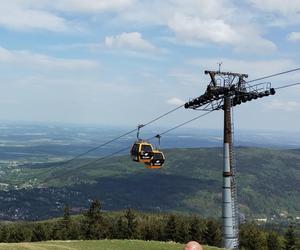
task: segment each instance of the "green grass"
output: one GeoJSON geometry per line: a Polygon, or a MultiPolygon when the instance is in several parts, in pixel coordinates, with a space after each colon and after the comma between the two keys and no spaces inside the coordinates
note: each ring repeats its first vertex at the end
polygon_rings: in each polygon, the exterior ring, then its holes
{"type": "MultiPolygon", "coordinates": [[[[144,241],[134,240],[103,240],[99,241],[54,241],[31,243],[0,243],[0,250],[183,250],[183,245],[178,243],[170,242],[144,241]]],[[[216,250],[220,248],[218,248],[205,246],[203,250],[216,250]]]]}

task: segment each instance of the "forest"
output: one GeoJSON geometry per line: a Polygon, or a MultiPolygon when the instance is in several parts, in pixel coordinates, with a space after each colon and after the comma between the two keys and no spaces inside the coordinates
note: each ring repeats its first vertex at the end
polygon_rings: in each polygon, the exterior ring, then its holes
{"type": "MultiPolygon", "coordinates": [[[[101,203],[97,200],[91,201],[89,209],[83,214],[74,216],[70,214],[69,206],[65,206],[63,216],[58,218],[45,221],[29,222],[2,222],[0,228],[0,242],[32,242],[54,240],[87,240],[110,239],[132,239],[162,241],[171,241],[180,243],[184,243],[191,240],[195,240],[203,244],[217,247],[221,247],[221,222],[212,218],[205,218],[194,215],[188,215],[176,213],[148,213],[127,209],[123,211],[115,212],[106,212],[101,210],[101,203]]],[[[274,228],[270,227],[261,227],[253,223],[243,223],[240,229],[240,241],[241,249],[258,250],[293,250],[300,249],[300,234],[295,225],[291,223],[287,228],[282,231],[278,231],[274,228]]]]}

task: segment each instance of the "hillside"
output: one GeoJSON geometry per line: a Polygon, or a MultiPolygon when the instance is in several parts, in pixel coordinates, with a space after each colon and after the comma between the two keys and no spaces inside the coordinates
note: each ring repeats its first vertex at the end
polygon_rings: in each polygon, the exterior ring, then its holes
{"type": "MultiPolygon", "coordinates": [[[[222,179],[222,148],[203,148],[201,149],[178,149],[166,150],[167,161],[164,168],[160,170],[152,170],[146,169],[141,165],[130,161],[129,156],[122,156],[81,167],[87,159],[78,160],[69,164],[38,164],[13,167],[2,176],[0,181],[4,190],[0,192],[0,207],[2,219],[41,219],[61,215],[63,206],[68,203],[74,212],[78,212],[88,207],[89,199],[101,199],[103,210],[118,210],[130,207],[136,209],[147,211],[174,211],[198,213],[204,216],[220,216],[220,210],[222,179]]],[[[241,211],[248,216],[266,216],[277,215],[285,210],[289,215],[299,216],[300,206],[300,150],[280,150],[242,147],[236,149],[238,176],[238,188],[241,211]]]]}

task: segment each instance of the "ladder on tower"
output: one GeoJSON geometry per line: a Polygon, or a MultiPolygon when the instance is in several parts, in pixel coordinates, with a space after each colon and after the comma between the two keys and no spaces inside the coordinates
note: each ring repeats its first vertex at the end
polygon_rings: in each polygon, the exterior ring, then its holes
{"type": "Polygon", "coordinates": [[[239,208],[238,201],[237,188],[236,167],[236,161],[234,151],[234,123],[232,118],[231,127],[232,139],[230,147],[230,162],[232,175],[231,182],[231,189],[232,209],[233,228],[234,238],[235,238],[234,243],[234,249],[239,249],[239,208]]]}

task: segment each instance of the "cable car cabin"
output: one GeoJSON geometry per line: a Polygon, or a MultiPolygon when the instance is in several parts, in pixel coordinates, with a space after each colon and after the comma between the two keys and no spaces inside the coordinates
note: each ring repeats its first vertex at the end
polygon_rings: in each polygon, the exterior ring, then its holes
{"type": "Polygon", "coordinates": [[[165,157],[163,153],[161,151],[155,150],[153,152],[153,156],[151,160],[149,161],[151,162],[146,162],[145,165],[146,168],[154,169],[158,169],[162,167],[165,161],[165,157]]]}
{"type": "Polygon", "coordinates": [[[150,161],[152,159],[153,155],[153,148],[151,144],[144,141],[136,141],[132,147],[131,152],[131,158],[132,160],[137,162],[146,163],[150,161]]]}

